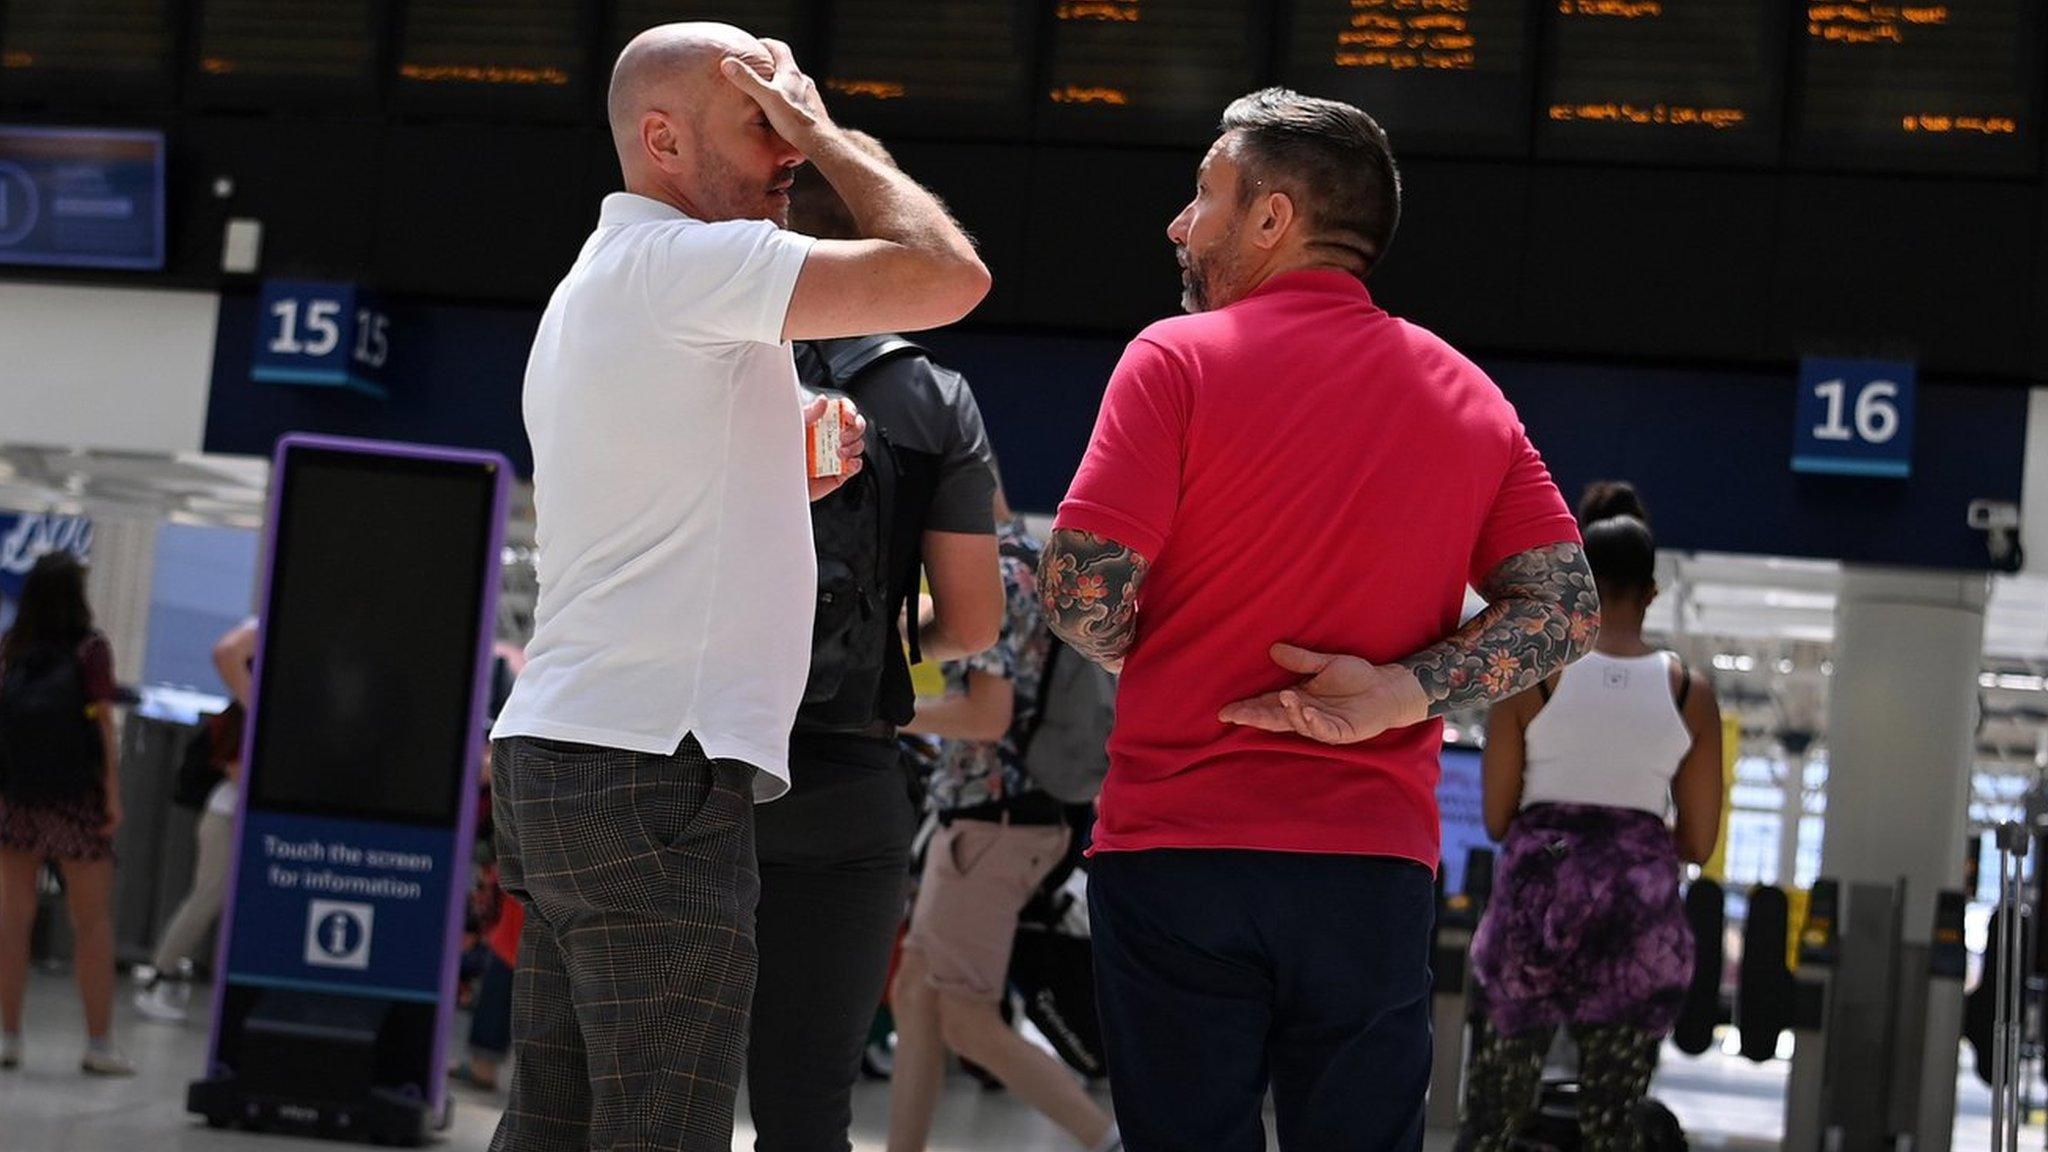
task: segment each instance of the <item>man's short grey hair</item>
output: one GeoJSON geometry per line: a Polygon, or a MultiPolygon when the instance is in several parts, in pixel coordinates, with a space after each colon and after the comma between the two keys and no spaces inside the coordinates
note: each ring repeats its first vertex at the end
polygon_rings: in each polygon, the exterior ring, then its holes
{"type": "Polygon", "coordinates": [[[1225,111],[1220,127],[1222,134],[1235,134],[1233,157],[1240,169],[1240,200],[1248,206],[1259,193],[1285,192],[1292,198],[1306,226],[1310,245],[1334,250],[1363,277],[1386,252],[1399,222],[1401,196],[1399,176],[1385,132],[1368,114],[1353,105],[1273,87],[1234,100],[1225,111]]]}

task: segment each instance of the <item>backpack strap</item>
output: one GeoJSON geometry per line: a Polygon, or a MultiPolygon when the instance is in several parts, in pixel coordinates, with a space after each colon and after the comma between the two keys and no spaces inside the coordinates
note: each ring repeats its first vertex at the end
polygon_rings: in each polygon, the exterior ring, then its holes
{"type": "Polygon", "coordinates": [[[897,335],[880,335],[848,339],[812,342],[817,349],[829,385],[851,394],[852,386],[867,369],[885,360],[906,354],[927,355],[923,348],[897,335]]]}

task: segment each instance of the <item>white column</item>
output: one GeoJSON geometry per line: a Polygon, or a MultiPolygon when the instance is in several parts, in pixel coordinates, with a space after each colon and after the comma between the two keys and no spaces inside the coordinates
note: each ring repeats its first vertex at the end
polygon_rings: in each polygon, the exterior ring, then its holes
{"type": "Polygon", "coordinates": [[[1985,576],[1851,568],[1845,571],[1836,616],[1835,674],[1830,685],[1828,735],[1830,760],[1821,872],[1846,882],[1908,882],[1905,940],[1919,945],[1929,941],[1936,892],[1962,883],[1988,581],[1985,576]]]}

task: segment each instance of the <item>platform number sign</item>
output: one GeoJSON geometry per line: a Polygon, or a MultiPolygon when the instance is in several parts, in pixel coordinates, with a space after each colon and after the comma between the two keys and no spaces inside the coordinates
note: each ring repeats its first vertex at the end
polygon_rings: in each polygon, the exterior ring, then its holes
{"type": "Polygon", "coordinates": [[[1917,377],[1916,365],[1910,362],[1815,357],[1802,360],[1791,466],[1794,472],[1906,479],[1911,473],[1917,377]]]}
{"type": "Polygon", "coordinates": [[[384,396],[383,371],[393,351],[390,316],[369,294],[349,283],[305,281],[266,281],[260,297],[256,341],[251,377],[258,382],[347,388],[384,396]]]}

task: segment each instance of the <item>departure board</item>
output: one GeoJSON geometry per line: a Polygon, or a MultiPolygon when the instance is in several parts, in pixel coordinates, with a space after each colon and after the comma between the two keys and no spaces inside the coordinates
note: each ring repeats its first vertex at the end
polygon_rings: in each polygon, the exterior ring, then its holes
{"type": "Polygon", "coordinates": [[[1037,18],[1036,6],[1023,0],[835,0],[827,39],[830,61],[821,79],[829,109],[849,124],[884,130],[963,132],[974,135],[1021,135],[1029,129],[1031,106],[1031,50],[1037,18]]]}
{"type": "Polygon", "coordinates": [[[1804,70],[1803,100],[1795,121],[1794,156],[1796,161],[1856,168],[1944,170],[1964,174],[2032,174],[2037,171],[2042,27],[2039,0],[1973,0],[1931,5],[1817,1],[1806,5],[1807,18],[1801,33],[1804,70]]]}
{"type": "Polygon", "coordinates": [[[586,45],[581,4],[575,0],[411,0],[405,7],[399,42],[398,95],[410,107],[516,116],[546,111],[573,115],[584,78],[586,45]]]}
{"type": "Polygon", "coordinates": [[[803,0],[712,0],[698,3],[691,0],[616,0],[610,6],[612,12],[607,51],[607,66],[632,38],[648,28],[669,23],[692,21],[712,21],[730,24],[756,36],[781,40],[793,46],[800,66],[815,76],[820,62],[806,58],[812,31],[807,15],[816,6],[803,0]]]}
{"type": "Polygon", "coordinates": [[[1436,153],[1512,156],[1525,154],[1528,146],[1530,42],[1536,0],[1296,0],[1286,38],[1282,82],[1305,93],[1347,101],[1365,110],[1387,130],[1397,155],[1410,148],[1436,153]]]}
{"type": "Polygon", "coordinates": [[[1227,103],[1252,89],[1263,70],[1266,5],[1239,0],[1055,0],[1047,89],[1041,96],[1038,121],[1041,132],[1053,135],[1138,142],[1199,142],[1211,137],[1227,103]]]}
{"type": "Polygon", "coordinates": [[[1780,150],[1787,31],[1784,8],[1777,0],[1556,0],[1547,7],[1536,138],[1538,157],[1629,161],[1776,164],[1780,150]]]}
{"type": "Polygon", "coordinates": [[[17,1],[0,6],[0,78],[8,91],[32,95],[89,88],[107,96],[169,96],[175,40],[168,0],[69,0],[59,3],[17,1]]]}
{"type": "Polygon", "coordinates": [[[375,92],[379,32],[377,0],[202,0],[198,10],[196,81],[203,94],[247,97],[267,104],[301,95],[313,101],[346,92],[367,97],[375,92]]]}

